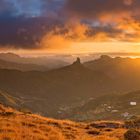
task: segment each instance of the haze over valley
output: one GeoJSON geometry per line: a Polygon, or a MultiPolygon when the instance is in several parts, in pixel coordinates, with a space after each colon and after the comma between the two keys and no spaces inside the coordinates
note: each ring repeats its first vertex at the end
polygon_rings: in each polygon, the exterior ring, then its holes
{"type": "MultiPolygon", "coordinates": [[[[60,67],[58,68],[52,64],[52,69],[47,69],[47,61],[45,65],[40,65],[29,63],[25,63],[24,60],[30,59],[28,58],[15,59],[15,56],[20,58],[19,56],[12,54],[9,63],[7,57],[10,55],[5,53],[5,58],[3,54],[0,57],[1,58],[0,65],[1,66],[0,73],[0,79],[1,101],[4,105],[9,105],[18,109],[26,109],[32,112],[42,114],[43,116],[56,118],[59,119],[86,120],[111,119],[125,119],[122,113],[126,113],[126,106],[130,107],[130,111],[128,113],[133,116],[134,115],[139,115],[138,112],[139,86],[140,88],[140,58],[127,58],[115,57],[113,58],[107,55],[103,55],[96,59],[82,63],[78,57],[72,64],[64,63],[66,64],[60,62],[60,67]],[[131,100],[137,102],[137,106],[135,110],[130,104],[131,100]],[[132,94],[133,98],[129,98],[128,94],[132,94]],[[119,99],[124,98],[121,103],[119,99]],[[22,63],[18,62],[22,60],[22,63]],[[119,98],[118,101],[115,99],[119,98]]],[[[30,58],[31,61],[38,58],[30,58]]]]}
{"type": "Polygon", "coordinates": [[[140,17],[140,0],[0,0],[0,140],[140,140],[140,17]]]}

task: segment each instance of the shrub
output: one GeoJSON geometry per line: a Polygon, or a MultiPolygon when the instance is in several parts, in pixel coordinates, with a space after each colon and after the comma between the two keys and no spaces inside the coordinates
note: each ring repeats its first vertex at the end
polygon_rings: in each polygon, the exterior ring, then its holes
{"type": "Polygon", "coordinates": [[[131,128],[140,128],[140,118],[136,119],[134,119],[126,121],[125,122],[125,127],[130,129],[131,128]]]}
{"type": "Polygon", "coordinates": [[[130,129],[132,130],[128,130],[124,135],[124,139],[127,140],[140,140],[140,132],[134,129],[130,129]]]}
{"type": "Polygon", "coordinates": [[[95,130],[91,130],[87,132],[88,134],[93,135],[99,135],[100,133],[100,132],[95,130]]]}
{"type": "Polygon", "coordinates": [[[1,114],[0,112],[0,116],[8,117],[13,116],[16,114],[13,112],[2,112],[1,114]]]}

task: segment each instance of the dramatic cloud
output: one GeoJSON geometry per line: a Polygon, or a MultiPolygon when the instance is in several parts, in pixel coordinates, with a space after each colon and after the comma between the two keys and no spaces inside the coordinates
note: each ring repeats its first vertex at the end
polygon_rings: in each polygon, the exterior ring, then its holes
{"type": "Polygon", "coordinates": [[[59,21],[53,19],[37,17],[36,18],[32,18],[16,17],[18,18],[14,18],[4,19],[0,21],[0,42],[1,46],[6,47],[12,46],[11,47],[30,49],[39,47],[38,45],[42,37],[42,36],[46,34],[46,32],[50,31],[54,26],[56,26],[55,24],[59,25],[59,21]]]}
{"type": "Polygon", "coordinates": [[[46,34],[42,39],[40,43],[42,44],[40,45],[48,48],[52,47],[50,48],[56,48],[57,45],[57,48],[63,48],[67,46],[68,47],[70,47],[72,44],[74,42],[86,40],[87,36],[88,26],[87,26],[84,24],[82,24],[78,22],[73,24],[72,21],[69,21],[67,24],[66,22],[64,26],[57,27],[50,31],[51,32],[46,33],[46,34]]]}
{"type": "Polygon", "coordinates": [[[140,5],[136,5],[139,4],[140,4],[139,0],[107,0],[75,0],[67,0],[65,7],[65,10],[70,14],[81,17],[86,18],[99,18],[100,16],[107,15],[116,15],[121,14],[127,12],[133,13],[138,7],[138,10],[140,5]]]}
{"type": "Polygon", "coordinates": [[[0,3],[0,46],[4,48],[10,48],[8,47],[28,49],[49,48],[58,48],[69,47],[72,43],[77,42],[86,42],[90,41],[97,42],[114,41],[135,42],[139,42],[140,38],[140,4],[140,0],[1,0],[0,3]]]}

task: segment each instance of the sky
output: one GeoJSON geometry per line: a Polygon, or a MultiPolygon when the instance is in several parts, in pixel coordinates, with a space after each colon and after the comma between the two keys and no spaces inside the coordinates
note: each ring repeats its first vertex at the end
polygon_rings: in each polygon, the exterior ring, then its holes
{"type": "Polygon", "coordinates": [[[103,52],[140,52],[140,0],[0,0],[0,51],[11,51],[23,53],[32,53],[36,52],[43,53],[80,53],[103,52]]]}

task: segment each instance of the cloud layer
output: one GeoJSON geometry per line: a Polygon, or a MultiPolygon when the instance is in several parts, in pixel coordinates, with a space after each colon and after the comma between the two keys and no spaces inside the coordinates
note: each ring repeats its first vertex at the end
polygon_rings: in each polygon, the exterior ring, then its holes
{"type": "Polygon", "coordinates": [[[138,42],[140,38],[140,1],[138,0],[64,0],[16,0],[1,0],[0,3],[0,47],[5,48],[11,47],[16,48],[31,49],[61,47],[69,46],[73,42],[91,41],[95,42],[110,41],[138,42]]]}

